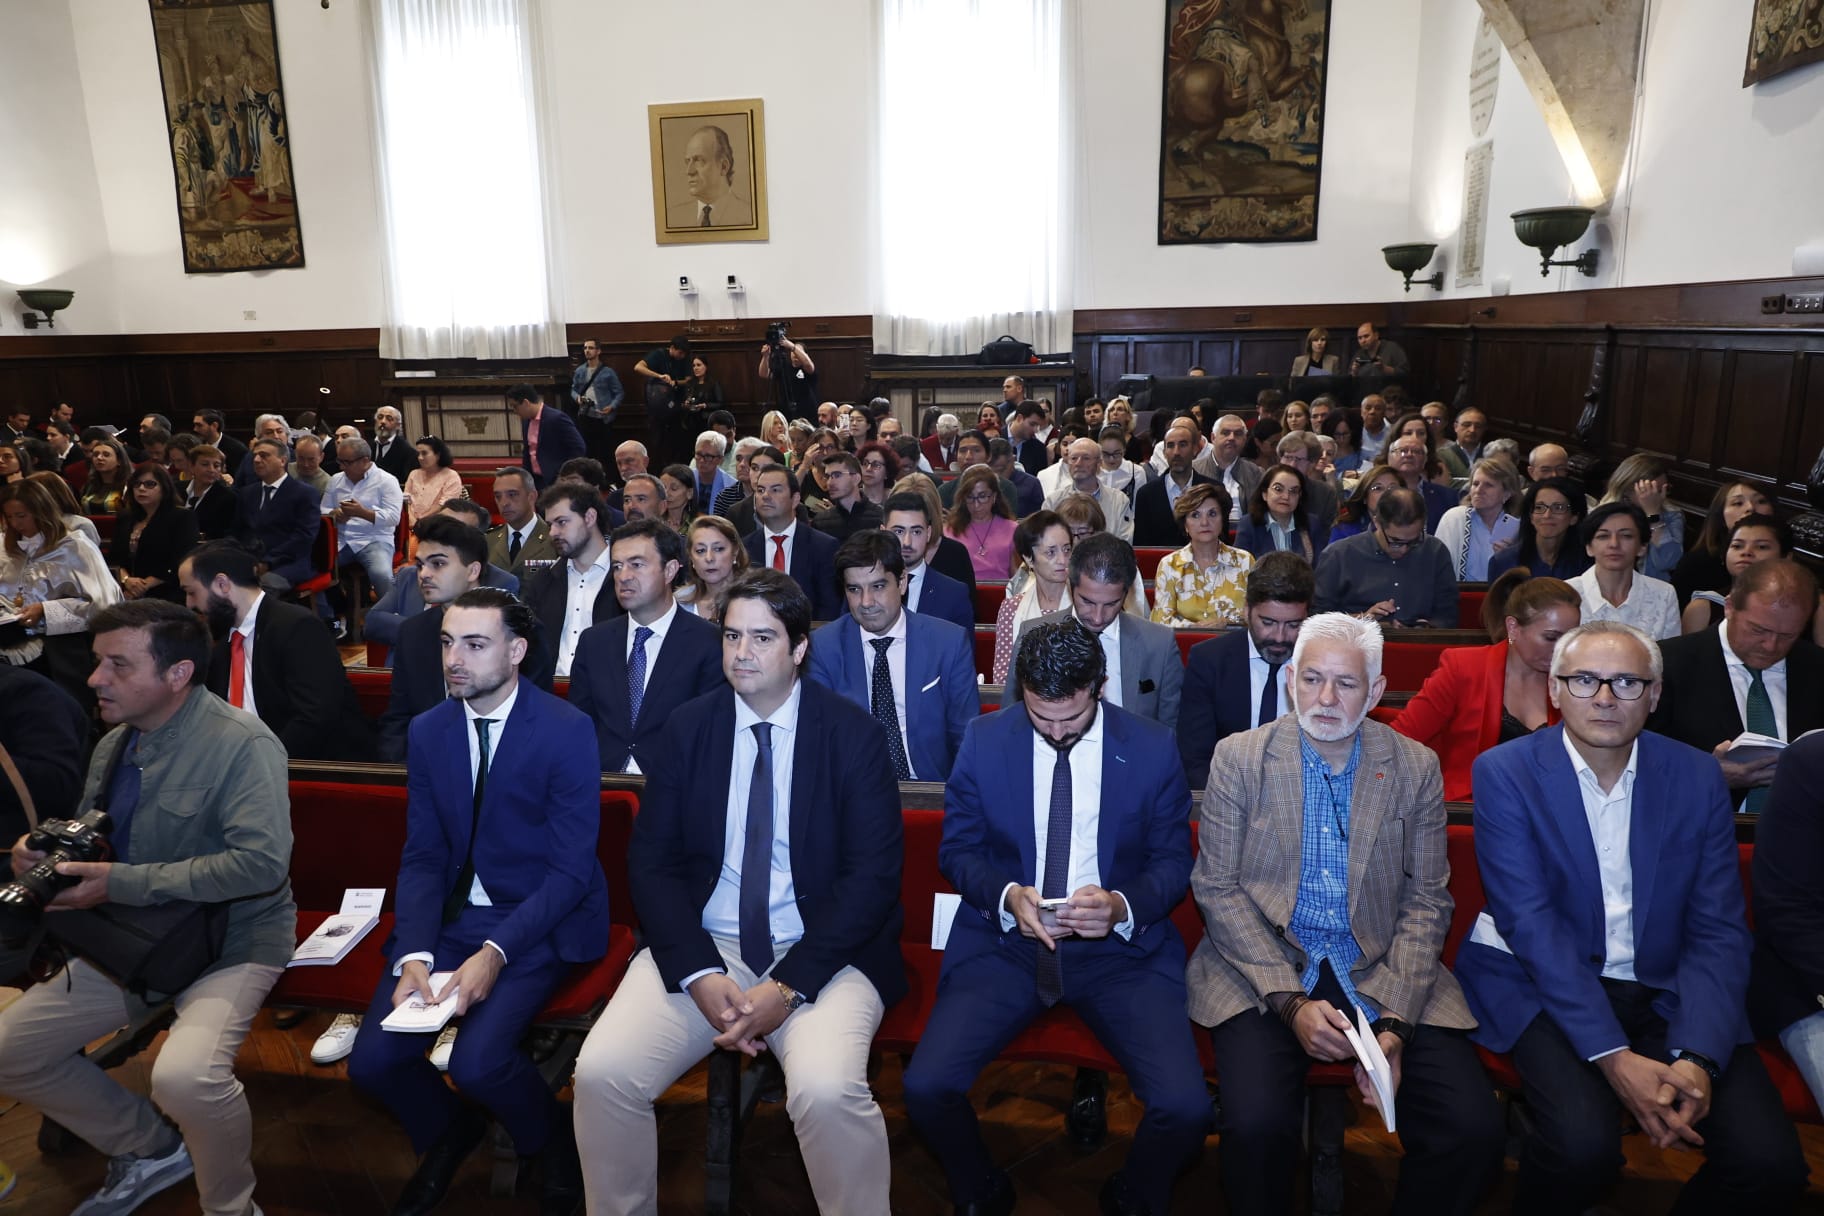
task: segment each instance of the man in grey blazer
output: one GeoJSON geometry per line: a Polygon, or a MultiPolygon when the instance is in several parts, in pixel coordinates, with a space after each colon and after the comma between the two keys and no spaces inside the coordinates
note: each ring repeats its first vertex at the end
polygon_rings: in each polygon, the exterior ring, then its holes
{"type": "Polygon", "coordinates": [[[1193,461],[1192,467],[1195,472],[1221,482],[1231,497],[1231,523],[1238,521],[1262,476],[1261,467],[1241,456],[1249,435],[1248,423],[1237,415],[1229,414],[1219,417],[1212,429],[1211,442],[1193,461]]]}
{"type": "MultiPolygon", "coordinates": [[[[1132,547],[1110,534],[1099,531],[1074,546],[1068,567],[1072,608],[1033,618],[1024,623],[1019,636],[1040,624],[1075,618],[1099,636],[1108,664],[1105,701],[1176,730],[1183,680],[1183,662],[1173,630],[1122,611],[1139,574],[1132,547]]],[[[1017,675],[1011,671],[1000,702],[1005,706],[1018,703],[1022,693],[1017,675]]]]}
{"type": "MultiPolygon", "coordinates": [[[[1304,621],[1283,678],[1291,714],[1216,744],[1199,817],[1200,850],[1191,885],[1207,929],[1186,969],[1191,1020],[1208,1027],[1223,1087],[1220,1163],[1229,1212],[1266,1214],[1291,1210],[1307,1070],[1313,1060],[1352,1061],[1356,1055],[1345,1033],[1360,1012],[1390,1063],[1398,1130],[1405,1152],[1393,1205],[1395,1213],[1469,1213],[1498,1169],[1504,1140],[1503,1122],[1466,1030],[1475,1025],[1461,990],[1440,959],[1452,912],[1441,775],[1434,754],[1366,716],[1384,693],[1381,634],[1376,624],[1331,612],[1304,621]]],[[[1356,1081],[1371,1102],[1375,1089],[1358,1063],[1356,1081]]]]}

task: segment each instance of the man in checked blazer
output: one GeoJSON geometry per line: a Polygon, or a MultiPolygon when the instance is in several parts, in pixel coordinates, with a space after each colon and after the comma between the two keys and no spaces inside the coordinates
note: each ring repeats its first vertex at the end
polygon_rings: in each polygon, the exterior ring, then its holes
{"type": "MultiPolygon", "coordinates": [[[[1285,694],[1295,713],[1216,744],[1200,815],[1200,854],[1191,882],[1207,930],[1186,971],[1190,1016],[1209,1029],[1222,1086],[1221,1173],[1230,1211],[1240,1214],[1290,1211],[1307,1067],[1315,1060],[1344,1061],[1355,1057],[1344,1031],[1361,1007],[1394,1071],[1396,1127],[1406,1152],[1392,1210],[1402,1213],[1467,1213],[1473,1209],[1501,1161],[1504,1131],[1490,1087],[1465,1032],[1475,1024],[1458,984],[1440,960],[1451,916],[1441,775],[1434,754],[1366,717],[1384,691],[1378,626],[1333,612],[1305,620],[1285,673],[1285,694]]],[[[1358,1064],[1356,1081],[1372,1104],[1372,1087],[1358,1064]]]]}

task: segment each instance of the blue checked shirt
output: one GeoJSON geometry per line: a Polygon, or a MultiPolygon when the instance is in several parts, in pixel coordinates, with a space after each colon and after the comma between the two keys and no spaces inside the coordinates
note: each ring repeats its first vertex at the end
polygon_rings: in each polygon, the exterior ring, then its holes
{"type": "Polygon", "coordinates": [[[1363,1009],[1371,1022],[1380,1016],[1356,991],[1349,973],[1362,954],[1350,928],[1348,905],[1348,835],[1352,794],[1362,750],[1359,732],[1348,762],[1341,773],[1332,773],[1328,764],[1301,734],[1301,748],[1304,809],[1299,887],[1290,925],[1307,956],[1307,964],[1299,980],[1309,994],[1319,978],[1320,964],[1327,958],[1348,999],[1363,1009]]]}

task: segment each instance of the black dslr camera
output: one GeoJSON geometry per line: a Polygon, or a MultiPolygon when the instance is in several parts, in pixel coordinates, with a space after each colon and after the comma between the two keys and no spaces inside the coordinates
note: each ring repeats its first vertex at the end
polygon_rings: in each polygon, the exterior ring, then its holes
{"type": "Polygon", "coordinates": [[[768,346],[777,350],[786,340],[789,330],[789,323],[785,321],[776,321],[768,325],[765,336],[765,341],[768,346]]]}
{"type": "Polygon", "coordinates": [[[45,908],[60,891],[78,884],[79,878],[58,873],[55,866],[65,862],[90,862],[107,860],[113,854],[108,837],[114,825],[110,814],[97,808],[74,820],[45,820],[26,837],[27,848],[47,854],[27,872],[0,887],[0,938],[15,944],[28,938],[40,923],[45,908]]]}

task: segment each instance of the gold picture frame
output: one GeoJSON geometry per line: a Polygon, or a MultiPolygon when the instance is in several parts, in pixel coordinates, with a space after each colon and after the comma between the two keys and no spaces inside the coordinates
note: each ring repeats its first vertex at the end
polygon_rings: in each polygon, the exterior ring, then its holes
{"type": "Polygon", "coordinates": [[[655,239],[661,245],[769,240],[766,186],[763,101],[753,99],[648,105],[655,239]]]}

